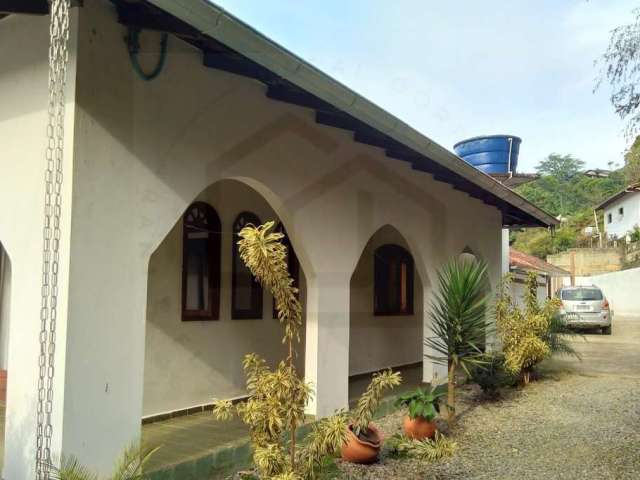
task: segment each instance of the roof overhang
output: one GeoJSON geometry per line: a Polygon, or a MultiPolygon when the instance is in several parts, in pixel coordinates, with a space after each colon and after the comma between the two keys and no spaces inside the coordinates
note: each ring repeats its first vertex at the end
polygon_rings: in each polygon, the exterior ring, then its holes
{"type": "Polygon", "coordinates": [[[557,226],[557,220],[496,180],[473,167],[450,151],[431,140],[400,120],[272,41],[221,8],[205,0],[110,0],[117,6],[119,22],[132,27],[167,32],[203,50],[203,66],[222,70],[257,80],[266,85],[266,95],[271,99],[290,103],[315,110],[315,118],[318,123],[352,131],[355,141],[381,148],[389,158],[407,162],[416,170],[431,174],[435,180],[445,182],[475,198],[500,210],[504,227],[557,226]]]}
{"type": "Polygon", "coordinates": [[[612,196],[608,198],[595,207],[595,210],[601,210],[606,208],[610,205],[614,203],[630,193],[636,193],[640,192],[640,182],[633,184],[629,185],[622,190],[618,192],[612,196]]]}

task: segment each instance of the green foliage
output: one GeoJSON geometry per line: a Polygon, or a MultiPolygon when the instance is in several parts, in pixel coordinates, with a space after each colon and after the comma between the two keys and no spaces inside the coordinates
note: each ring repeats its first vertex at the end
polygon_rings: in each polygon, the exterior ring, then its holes
{"type": "Polygon", "coordinates": [[[393,388],[401,383],[401,376],[399,372],[393,373],[390,369],[377,373],[375,373],[370,384],[359,400],[352,417],[353,430],[356,436],[367,431],[369,425],[377,409],[384,390],[393,388]]]}
{"type": "MultiPolygon", "coordinates": [[[[248,225],[240,231],[239,251],[242,259],[256,279],[274,295],[279,320],[284,328],[283,343],[288,345],[288,357],[279,363],[275,369],[269,368],[264,359],[252,352],[244,357],[243,366],[245,372],[248,401],[235,404],[227,400],[215,400],[213,413],[215,418],[222,421],[238,415],[249,428],[254,452],[254,463],[261,478],[284,480],[314,479],[318,470],[322,467],[325,457],[335,455],[346,441],[348,433],[348,419],[346,413],[340,412],[315,424],[310,434],[298,446],[296,440],[296,430],[304,421],[304,407],[313,395],[312,387],[298,375],[293,361],[296,354],[294,343],[300,342],[300,328],[302,324],[302,310],[293,281],[288,272],[286,247],[281,241],[283,234],[271,231],[275,225],[272,221],[260,226],[248,225]]],[[[388,371],[375,375],[369,387],[359,402],[352,421],[361,430],[366,429],[377,406],[383,391],[400,383],[400,374],[388,371]]]]}
{"type": "Polygon", "coordinates": [[[615,112],[623,119],[627,120],[626,132],[627,136],[632,138],[637,132],[640,126],[640,114],[638,110],[640,103],[640,93],[637,88],[640,81],[640,9],[634,9],[632,22],[615,28],[611,33],[608,47],[599,62],[602,69],[596,88],[600,87],[604,83],[608,83],[612,90],[610,100],[615,112]]]}
{"type": "Polygon", "coordinates": [[[472,369],[470,380],[480,386],[485,397],[491,399],[499,398],[501,388],[512,386],[516,383],[516,378],[506,369],[505,365],[504,354],[493,352],[486,355],[486,364],[479,368],[472,369]]]}
{"type": "Polygon", "coordinates": [[[447,393],[445,385],[439,385],[433,388],[429,385],[423,388],[420,388],[399,397],[395,403],[396,407],[408,407],[408,415],[412,420],[417,417],[421,417],[428,421],[432,421],[440,411],[440,401],[447,393]]]}
{"type": "Polygon", "coordinates": [[[428,358],[445,365],[452,363],[463,368],[468,373],[470,366],[483,363],[484,354],[480,346],[484,344],[486,333],[490,326],[486,318],[487,293],[484,291],[487,280],[487,265],[483,262],[470,262],[452,259],[438,273],[438,290],[431,306],[432,329],[433,335],[425,339],[425,344],[434,351],[436,355],[429,355],[428,358]]]}
{"type": "MultiPolygon", "coordinates": [[[[542,209],[555,216],[561,216],[567,219],[554,233],[546,229],[528,229],[513,234],[512,238],[514,248],[543,259],[549,255],[584,244],[589,240],[581,234],[584,227],[594,224],[593,207],[626,186],[623,170],[614,171],[606,178],[595,178],[587,177],[579,173],[583,163],[570,155],[551,154],[537,166],[537,172],[541,174],[540,178],[517,188],[518,193],[542,209]]],[[[603,224],[601,218],[598,223],[603,224]]]]}
{"type": "Polygon", "coordinates": [[[543,339],[549,346],[551,354],[572,356],[578,359],[582,359],[580,355],[573,347],[570,340],[579,336],[584,338],[584,337],[568,326],[559,313],[557,313],[551,316],[548,329],[543,336],[543,339]]]}
{"type": "Polygon", "coordinates": [[[629,149],[624,155],[625,163],[624,172],[626,183],[629,184],[640,182],[640,136],[637,136],[629,149]]]}
{"type": "Polygon", "coordinates": [[[584,166],[584,162],[570,155],[561,155],[553,153],[539,163],[536,167],[536,171],[541,174],[556,179],[561,182],[568,182],[581,171],[584,166]]]}
{"type": "Polygon", "coordinates": [[[522,374],[524,383],[528,384],[530,373],[536,364],[553,353],[549,344],[550,332],[552,321],[558,314],[560,302],[557,298],[547,299],[541,307],[537,301],[537,274],[529,271],[526,282],[524,296],[524,308],[520,308],[511,293],[512,278],[510,274],[505,275],[498,292],[495,308],[496,322],[498,333],[502,343],[506,370],[513,375],[522,374]]]}
{"type": "Polygon", "coordinates": [[[630,233],[630,238],[631,242],[639,242],[640,240],[640,226],[636,225],[632,231],[630,233]]]}
{"type": "Polygon", "coordinates": [[[449,439],[439,432],[436,432],[434,439],[427,438],[422,440],[409,439],[399,434],[394,435],[386,441],[390,449],[390,455],[397,458],[410,457],[415,458],[429,462],[433,462],[453,456],[457,448],[457,443],[449,439]]]}
{"type": "MultiPolygon", "coordinates": [[[[113,473],[107,480],[146,480],[148,477],[143,471],[146,464],[149,460],[159,449],[159,447],[143,450],[140,445],[135,444],[127,448],[117,463],[113,473]]],[[[93,473],[79,462],[77,458],[72,457],[63,456],[59,467],[54,467],[50,478],[57,480],[98,480],[99,476],[93,473]]]]}
{"type": "Polygon", "coordinates": [[[471,368],[484,364],[484,354],[482,349],[490,324],[486,318],[487,295],[486,291],[487,277],[487,263],[476,261],[471,262],[454,259],[447,263],[438,273],[438,290],[432,303],[430,313],[432,320],[431,328],[433,335],[424,339],[424,343],[434,353],[426,355],[429,359],[448,366],[448,397],[449,421],[453,421],[455,408],[455,396],[456,370],[461,367],[468,375],[471,368]]]}

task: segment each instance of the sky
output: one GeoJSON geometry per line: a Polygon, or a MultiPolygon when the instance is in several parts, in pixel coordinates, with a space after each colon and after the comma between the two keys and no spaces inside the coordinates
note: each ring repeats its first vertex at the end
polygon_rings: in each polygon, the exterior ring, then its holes
{"type": "Polygon", "coordinates": [[[449,150],[457,141],[477,135],[506,133],[520,136],[523,140],[520,151],[519,172],[532,172],[539,161],[551,153],[571,154],[583,160],[588,167],[606,168],[609,162],[622,164],[624,151],[628,144],[623,133],[623,123],[612,111],[607,87],[593,92],[600,68],[594,63],[606,49],[611,29],[633,20],[632,11],[640,3],[627,0],[484,0],[394,0],[303,0],[213,0],[220,6],[283,46],[401,119],[449,150]]]}

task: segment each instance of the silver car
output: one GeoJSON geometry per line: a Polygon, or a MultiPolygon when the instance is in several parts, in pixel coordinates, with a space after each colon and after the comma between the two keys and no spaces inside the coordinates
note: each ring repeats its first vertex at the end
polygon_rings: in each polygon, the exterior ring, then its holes
{"type": "Polygon", "coordinates": [[[578,328],[600,328],[603,334],[611,335],[611,330],[613,313],[606,298],[601,289],[596,286],[573,286],[571,287],[563,287],[558,292],[558,296],[562,302],[561,313],[562,316],[568,326],[578,328]]]}

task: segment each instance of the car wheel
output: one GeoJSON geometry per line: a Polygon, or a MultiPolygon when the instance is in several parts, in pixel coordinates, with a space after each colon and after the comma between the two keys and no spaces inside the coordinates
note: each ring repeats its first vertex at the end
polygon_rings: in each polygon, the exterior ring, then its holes
{"type": "Polygon", "coordinates": [[[611,335],[612,331],[611,326],[607,326],[609,327],[603,327],[602,330],[602,334],[607,335],[611,335]]]}

